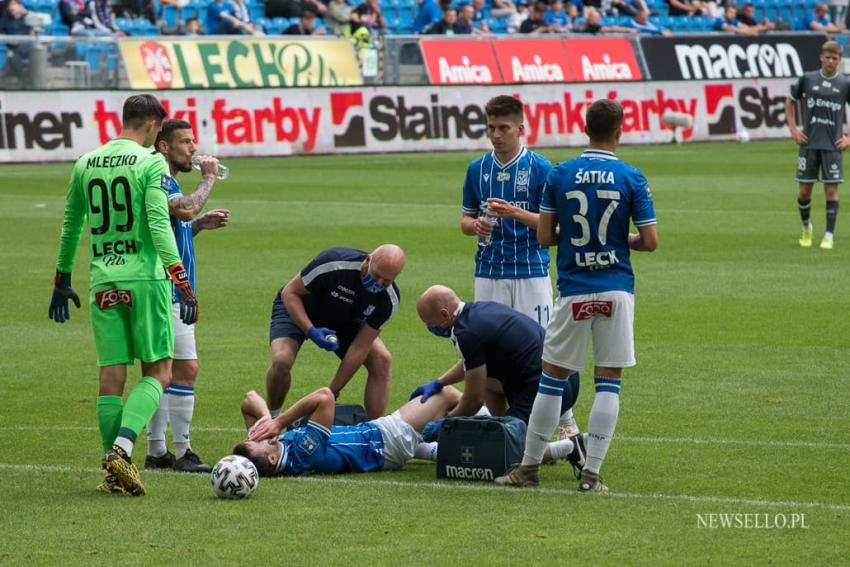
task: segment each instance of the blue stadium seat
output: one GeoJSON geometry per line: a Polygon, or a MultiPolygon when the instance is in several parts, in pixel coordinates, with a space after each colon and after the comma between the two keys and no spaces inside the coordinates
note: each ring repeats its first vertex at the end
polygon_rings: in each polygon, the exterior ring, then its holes
{"type": "Polygon", "coordinates": [[[179,18],[178,17],[178,9],[174,6],[169,4],[164,6],[162,12],[163,20],[166,26],[171,27],[177,27],[179,18]]]}
{"type": "Polygon", "coordinates": [[[501,34],[502,33],[507,33],[508,27],[508,18],[488,18],[487,22],[490,29],[493,33],[501,34]]]}
{"type": "Polygon", "coordinates": [[[45,27],[42,33],[49,36],[67,36],[70,32],[69,28],[56,19],[51,24],[45,27]]]}
{"type": "Polygon", "coordinates": [[[687,16],[669,16],[669,27],[675,32],[687,32],[690,18],[687,16]]]}
{"type": "Polygon", "coordinates": [[[6,44],[0,44],[0,71],[2,71],[5,66],[8,56],[8,48],[6,44]]]}

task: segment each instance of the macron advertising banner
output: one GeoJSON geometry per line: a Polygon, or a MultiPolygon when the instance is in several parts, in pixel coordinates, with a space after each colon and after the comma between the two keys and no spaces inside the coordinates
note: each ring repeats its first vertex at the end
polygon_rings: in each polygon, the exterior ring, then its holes
{"type": "Polygon", "coordinates": [[[264,38],[212,39],[123,39],[119,43],[131,88],[144,90],[165,89],[220,89],[254,87],[294,87],[363,85],[362,77],[351,42],[344,38],[332,38],[308,41],[264,38]]]}
{"type": "Polygon", "coordinates": [[[420,44],[430,83],[440,85],[551,83],[613,81],[638,81],[643,79],[634,51],[632,41],[627,38],[543,38],[515,39],[493,38],[451,39],[421,39],[420,44]]]}
{"type": "Polygon", "coordinates": [[[821,47],[827,38],[824,34],[772,34],[749,37],[735,36],[694,36],[684,35],[667,37],[653,36],[641,36],[639,40],[651,79],[667,81],[684,80],[713,80],[751,78],[797,78],[806,71],[820,68],[819,57],[821,47]]]}
{"type": "MultiPolygon", "coordinates": [[[[223,157],[310,154],[490,150],[483,107],[490,97],[508,92],[523,100],[525,111],[525,145],[534,148],[581,146],[586,145],[584,114],[591,101],[605,97],[618,100],[624,107],[624,144],[671,142],[674,132],[660,121],[666,112],[684,112],[694,117],[694,127],[679,133],[686,141],[731,140],[739,128],[745,128],[753,139],[788,137],[784,119],[784,101],[791,79],[749,80],[514,85],[510,90],[496,86],[354,87],[229,90],[162,91],[158,93],[171,118],[187,120],[195,130],[199,151],[223,157]]],[[[132,91],[57,91],[46,97],[30,92],[0,91],[0,162],[32,162],[73,160],[118,135],[123,101],[132,91]]],[[[554,153],[551,158],[561,160],[575,152],[554,153]]]]}

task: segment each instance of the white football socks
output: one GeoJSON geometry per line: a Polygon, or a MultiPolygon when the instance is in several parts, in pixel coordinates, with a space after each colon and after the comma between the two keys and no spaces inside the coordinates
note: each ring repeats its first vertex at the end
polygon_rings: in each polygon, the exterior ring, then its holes
{"type": "Polygon", "coordinates": [[[526,444],[521,465],[537,465],[542,461],[546,446],[559,420],[564,389],[566,385],[566,379],[558,379],[549,375],[544,371],[541,376],[537,394],[534,401],[527,429],[526,444]]]}
{"type": "Polygon", "coordinates": [[[190,447],[190,436],[189,431],[193,415],[195,398],[193,386],[185,386],[172,384],[169,388],[170,392],[168,406],[169,416],[171,424],[174,443],[174,452],[177,459],[181,458],[190,447]]]}
{"type": "Polygon", "coordinates": [[[564,459],[572,453],[574,449],[574,443],[570,438],[549,443],[548,445],[552,459],[557,461],[558,460],[564,459]]]}
{"type": "Polygon", "coordinates": [[[598,474],[608,449],[615,430],[619,409],[619,399],[621,379],[596,376],[594,378],[596,392],[588,421],[588,432],[587,451],[585,469],[594,474],[598,474]]]}
{"type": "Polygon", "coordinates": [[[415,447],[413,457],[419,459],[432,461],[436,462],[437,458],[437,453],[438,443],[436,442],[420,443],[415,447]]]}
{"type": "Polygon", "coordinates": [[[561,416],[559,420],[559,426],[574,428],[578,431],[578,427],[571,408],[564,412],[561,416]]]}
{"type": "Polygon", "coordinates": [[[169,396],[167,395],[170,391],[169,387],[164,390],[163,394],[160,398],[160,403],[154,415],[148,424],[146,429],[147,443],[147,454],[156,457],[160,457],[166,454],[167,450],[166,441],[166,431],[168,423],[168,402],[169,396]]]}

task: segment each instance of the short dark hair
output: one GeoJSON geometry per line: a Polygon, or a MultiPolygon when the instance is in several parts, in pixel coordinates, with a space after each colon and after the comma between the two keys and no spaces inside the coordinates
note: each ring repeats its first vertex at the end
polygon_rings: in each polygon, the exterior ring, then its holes
{"type": "Polygon", "coordinates": [[[609,99],[600,99],[591,104],[586,113],[586,132],[591,141],[607,141],[613,139],[615,134],[622,124],[623,118],[623,110],[621,105],[617,101],[609,99]]]}
{"type": "Polygon", "coordinates": [[[170,144],[172,140],[175,131],[183,129],[193,129],[190,123],[184,120],[169,119],[169,120],[164,121],[161,129],[154,143],[154,148],[158,150],[158,145],[162,140],[170,144]]]}
{"type": "Polygon", "coordinates": [[[131,95],[126,99],[123,106],[122,117],[123,125],[131,128],[141,126],[146,120],[163,120],[168,114],[158,99],[152,95],[149,94],[131,95]]]}
{"type": "Polygon", "coordinates": [[[489,100],[485,106],[485,113],[487,117],[500,117],[517,116],[521,122],[523,119],[523,105],[521,101],[514,97],[509,95],[497,95],[489,100]]]}
{"type": "Polygon", "coordinates": [[[233,447],[233,454],[244,457],[251,461],[257,469],[259,476],[264,477],[270,477],[275,476],[275,470],[267,460],[258,460],[253,456],[251,455],[246,442],[242,442],[233,447]]]}

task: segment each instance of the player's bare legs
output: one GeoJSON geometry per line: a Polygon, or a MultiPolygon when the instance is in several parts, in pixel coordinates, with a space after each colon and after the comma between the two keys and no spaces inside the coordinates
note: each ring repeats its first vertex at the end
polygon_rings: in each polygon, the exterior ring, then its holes
{"type": "Polygon", "coordinates": [[[419,396],[405,403],[399,410],[401,419],[409,424],[421,433],[428,422],[444,417],[456,406],[461,396],[461,392],[452,386],[445,386],[440,392],[429,397],[423,405],[420,400],[419,396]]]}
{"type": "Polygon", "coordinates": [[[282,407],[291,385],[291,373],[299,348],[297,341],[289,337],[275,338],[271,343],[272,359],[266,375],[266,397],[272,416],[278,415],[282,407]]]}
{"type": "Polygon", "coordinates": [[[487,388],[485,392],[485,404],[491,415],[496,416],[504,416],[508,410],[509,406],[501,384],[498,380],[491,378],[487,378],[487,388]]]}
{"type": "Polygon", "coordinates": [[[364,362],[367,373],[367,378],[364,393],[364,405],[368,419],[377,419],[385,414],[389,399],[391,380],[392,355],[380,339],[376,337],[364,362]]]}
{"type": "Polygon", "coordinates": [[[802,231],[799,243],[801,247],[810,247],[812,244],[812,225],[810,220],[811,208],[811,198],[813,187],[813,183],[799,183],[798,207],[802,223],[802,231]]]}
{"type": "Polygon", "coordinates": [[[826,200],[826,225],[823,239],[819,247],[825,249],[833,249],[833,238],[838,211],[839,204],[838,191],[838,184],[834,183],[824,183],[824,189],[826,200]]]}

